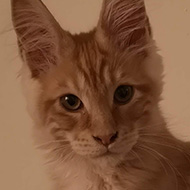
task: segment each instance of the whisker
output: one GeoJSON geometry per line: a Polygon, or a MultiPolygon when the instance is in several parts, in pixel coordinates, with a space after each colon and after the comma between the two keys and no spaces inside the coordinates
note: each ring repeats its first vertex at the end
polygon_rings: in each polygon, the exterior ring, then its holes
{"type": "Polygon", "coordinates": [[[162,146],[170,148],[178,151],[184,155],[189,162],[190,164],[190,154],[188,153],[186,153],[186,151],[184,149],[170,145],[171,144],[164,144],[157,142],[150,141],[140,140],[141,142],[150,143],[162,146]]]}
{"type": "Polygon", "coordinates": [[[145,164],[142,159],[136,151],[132,150],[131,151],[131,152],[141,163],[144,169],[145,167],[146,169],[145,164]]]}
{"type": "Polygon", "coordinates": [[[38,145],[35,147],[37,149],[42,148],[49,145],[58,143],[67,142],[69,141],[66,140],[56,140],[52,141],[49,141],[45,143],[38,145]]]}
{"type": "Polygon", "coordinates": [[[150,128],[155,127],[163,125],[166,125],[166,122],[164,121],[161,122],[156,123],[149,125],[148,125],[144,128],[139,128],[139,130],[147,130],[145,129],[152,127],[150,128]]]}
{"type": "Polygon", "coordinates": [[[145,151],[155,158],[160,164],[161,165],[163,169],[167,176],[168,175],[169,175],[167,170],[164,164],[161,159],[158,159],[160,158],[154,155],[156,154],[154,154],[142,147],[138,147],[140,146],[137,147],[145,151]]]}
{"type": "Polygon", "coordinates": [[[147,136],[156,137],[163,138],[171,140],[175,140],[170,136],[169,135],[162,133],[164,134],[160,133],[158,134],[154,133],[156,134],[152,133],[140,133],[140,136],[147,136]]]}
{"type": "Polygon", "coordinates": [[[185,183],[186,187],[188,187],[187,183],[183,175],[179,171],[173,164],[170,160],[163,155],[157,151],[147,146],[143,145],[144,146],[140,145],[142,147],[148,150],[153,152],[159,156],[163,159],[164,159],[164,160],[172,170],[175,175],[176,182],[176,186],[178,190],[179,188],[179,184],[177,178],[177,174],[180,176],[184,183],[185,183]]]}
{"type": "Polygon", "coordinates": [[[44,163],[44,165],[57,164],[57,163],[61,164],[61,163],[72,159],[74,155],[72,150],[65,149],[65,146],[61,146],[59,147],[54,149],[47,153],[47,154],[56,153],[56,157],[55,155],[54,158],[52,158],[48,161],[44,163]],[[58,157],[57,159],[55,158],[58,157]]]}

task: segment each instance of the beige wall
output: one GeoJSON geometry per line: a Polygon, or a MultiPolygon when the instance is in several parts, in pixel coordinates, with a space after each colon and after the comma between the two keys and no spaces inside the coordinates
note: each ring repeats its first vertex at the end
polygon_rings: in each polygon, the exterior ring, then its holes
{"type": "MultiPolygon", "coordinates": [[[[18,75],[21,63],[16,50],[16,39],[13,31],[6,31],[12,28],[10,18],[10,6],[8,0],[0,0],[0,91],[0,189],[5,190],[48,190],[48,183],[41,167],[41,162],[32,146],[31,133],[31,122],[26,113],[24,100],[21,94],[18,75]]],[[[165,72],[165,79],[166,83],[163,96],[164,98],[162,105],[165,115],[168,120],[171,129],[179,138],[190,139],[190,49],[190,0],[146,0],[153,27],[155,36],[164,58],[165,72]]],[[[55,16],[66,29],[70,29],[73,32],[90,29],[94,26],[97,21],[101,0],[43,0],[51,9],[55,16]]]]}

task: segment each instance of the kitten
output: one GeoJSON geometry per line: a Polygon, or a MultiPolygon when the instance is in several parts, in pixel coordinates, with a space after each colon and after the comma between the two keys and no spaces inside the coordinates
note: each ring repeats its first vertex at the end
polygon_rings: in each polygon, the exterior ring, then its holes
{"type": "Polygon", "coordinates": [[[152,37],[151,29],[143,0],[104,0],[100,17],[97,27],[89,33],[82,33],[78,35],[72,35],[68,32],[63,30],[40,0],[12,0],[12,14],[13,22],[17,35],[20,53],[23,61],[22,78],[30,114],[34,122],[34,136],[40,148],[44,150],[51,176],[55,185],[53,190],[169,190],[190,190],[190,148],[189,144],[176,139],[169,132],[159,107],[159,103],[163,85],[162,64],[152,37]]]}

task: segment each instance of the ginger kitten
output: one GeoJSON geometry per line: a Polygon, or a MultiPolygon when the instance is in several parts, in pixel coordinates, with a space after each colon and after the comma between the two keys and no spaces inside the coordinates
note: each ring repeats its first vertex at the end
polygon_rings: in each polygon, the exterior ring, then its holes
{"type": "Polygon", "coordinates": [[[104,0],[100,17],[97,27],[89,33],[82,33],[78,35],[72,35],[68,32],[63,30],[45,6],[40,0],[11,0],[12,6],[12,18],[18,40],[18,44],[23,63],[22,76],[29,112],[34,122],[34,135],[36,142],[45,153],[45,158],[48,162],[49,171],[54,183],[54,190],[190,190],[190,145],[174,138],[168,130],[159,107],[159,103],[163,85],[162,78],[163,70],[161,60],[152,37],[151,29],[143,0],[104,0]]]}

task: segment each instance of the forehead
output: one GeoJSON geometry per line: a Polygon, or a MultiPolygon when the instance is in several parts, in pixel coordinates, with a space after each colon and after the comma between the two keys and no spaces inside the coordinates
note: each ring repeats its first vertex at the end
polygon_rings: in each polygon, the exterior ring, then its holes
{"type": "Polygon", "coordinates": [[[61,64],[56,67],[48,76],[46,80],[48,88],[51,86],[58,89],[60,88],[65,89],[66,93],[76,93],[74,94],[82,93],[88,94],[92,93],[97,95],[102,94],[106,95],[106,93],[112,89],[114,90],[118,85],[127,84],[133,83],[135,77],[137,77],[140,72],[137,73],[135,67],[134,61],[132,65],[128,59],[127,61],[127,56],[120,54],[120,56],[117,52],[111,53],[107,51],[103,51],[99,45],[94,38],[94,32],[87,34],[81,34],[77,36],[74,36],[75,45],[75,49],[73,53],[69,58],[67,57],[62,60],[61,64]]]}
{"type": "Polygon", "coordinates": [[[107,52],[101,50],[96,41],[92,39],[94,38],[89,38],[88,40],[78,44],[76,48],[76,52],[75,57],[73,61],[76,68],[78,77],[84,82],[86,86],[89,86],[95,90],[100,88],[100,86],[103,87],[108,86],[112,83],[114,82],[115,78],[116,70],[113,69],[112,64],[109,63],[108,58],[109,56],[107,52]]]}
{"type": "Polygon", "coordinates": [[[131,60],[126,52],[121,52],[117,51],[114,47],[114,52],[111,48],[106,50],[100,46],[95,39],[94,33],[93,33],[79,35],[74,37],[76,45],[75,51],[72,62],[74,67],[76,68],[76,75],[83,78],[86,84],[85,85],[98,90],[100,86],[107,86],[112,85],[123,80],[130,80],[134,75],[135,65],[135,61],[133,60],[133,64],[130,64],[131,60]]]}

